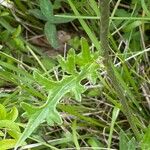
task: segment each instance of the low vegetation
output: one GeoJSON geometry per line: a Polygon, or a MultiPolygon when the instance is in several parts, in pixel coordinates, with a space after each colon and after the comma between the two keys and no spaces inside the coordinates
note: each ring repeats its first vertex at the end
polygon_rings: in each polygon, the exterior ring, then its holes
{"type": "Polygon", "coordinates": [[[146,0],[102,0],[98,1],[94,0],[37,0],[33,1],[27,0],[16,0],[12,1],[2,0],[0,3],[0,150],[14,149],[15,150],[61,150],[121,150],[150,150],[150,94],[149,90],[150,80],[149,76],[150,72],[149,52],[150,50],[150,1],[146,0]]]}

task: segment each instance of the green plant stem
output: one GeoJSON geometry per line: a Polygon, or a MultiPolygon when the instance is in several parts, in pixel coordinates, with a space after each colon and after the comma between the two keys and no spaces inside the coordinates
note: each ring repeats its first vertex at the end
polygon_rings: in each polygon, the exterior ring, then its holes
{"type": "MultiPolygon", "coordinates": [[[[101,17],[97,16],[87,16],[75,15],[77,16],[69,15],[61,15],[57,14],[53,16],[58,17],[65,18],[80,19],[85,19],[89,20],[87,19],[93,20],[97,20],[101,17]]],[[[112,16],[108,17],[112,20],[131,20],[129,21],[134,20],[138,20],[149,21],[150,19],[150,17],[110,17],[112,16]]]]}
{"type": "Polygon", "coordinates": [[[108,36],[109,28],[109,10],[110,12],[109,4],[109,0],[101,0],[101,16],[100,37],[101,41],[102,53],[104,60],[103,62],[107,70],[108,75],[110,78],[113,86],[116,91],[118,98],[119,98],[123,108],[124,114],[125,114],[130,125],[138,141],[139,139],[140,141],[140,133],[135,123],[134,117],[132,112],[129,106],[126,98],[124,94],[124,90],[118,81],[116,74],[115,76],[115,71],[112,63],[111,58],[109,55],[109,54],[111,51],[110,47],[109,46],[108,36]]]}

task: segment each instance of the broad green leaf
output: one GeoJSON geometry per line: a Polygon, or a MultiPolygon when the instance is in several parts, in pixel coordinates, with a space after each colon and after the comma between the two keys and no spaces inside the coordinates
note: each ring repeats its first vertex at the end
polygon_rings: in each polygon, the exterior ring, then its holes
{"type": "Polygon", "coordinates": [[[0,120],[0,128],[5,128],[9,130],[7,130],[8,132],[12,137],[17,139],[18,137],[19,139],[20,133],[20,129],[18,125],[14,122],[9,120],[0,120]]]}
{"type": "Polygon", "coordinates": [[[5,107],[1,104],[0,105],[0,120],[4,120],[6,117],[6,111],[5,107]]]}
{"type": "Polygon", "coordinates": [[[18,115],[18,111],[16,107],[13,107],[9,113],[7,113],[6,119],[8,120],[15,121],[17,119],[18,115]]]}
{"type": "Polygon", "coordinates": [[[53,16],[53,6],[50,0],[40,0],[40,8],[42,13],[47,19],[48,21],[50,17],[53,16]]]}
{"type": "Polygon", "coordinates": [[[0,141],[0,148],[1,150],[5,150],[14,148],[17,141],[18,140],[12,139],[4,139],[0,141]]]}
{"type": "Polygon", "coordinates": [[[15,122],[8,120],[0,120],[0,128],[7,128],[14,131],[20,132],[20,128],[19,127],[15,122]]]}
{"type": "Polygon", "coordinates": [[[57,36],[56,26],[54,24],[50,24],[52,23],[48,21],[45,25],[44,28],[44,32],[46,36],[49,43],[49,45],[50,43],[52,47],[56,49],[59,48],[59,44],[57,36]]]}
{"type": "Polygon", "coordinates": [[[39,9],[33,9],[29,10],[29,13],[36,17],[37,18],[41,20],[47,21],[47,19],[42,13],[39,9]]]}

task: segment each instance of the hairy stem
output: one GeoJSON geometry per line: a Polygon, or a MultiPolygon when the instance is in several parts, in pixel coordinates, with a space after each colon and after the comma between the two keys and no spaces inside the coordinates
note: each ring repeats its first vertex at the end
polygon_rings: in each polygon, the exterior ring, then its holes
{"type": "Polygon", "coordinates": [[[117,77],[113,68],[111,58],[109,55],[109,54],[111,51],[110,47],[109,46],[108,36],[109,28],[109,10],[110,12],[109,4],[109,0],[100,0],[101,10],[101,26],[100,35],[102,51],[103,51],[102,53],[104,60],[103,62],[107,70],[108,75],[110,78],[113,86],[116,91],[118,98],[119,98],[123,108],[124,114],[125,114],[130,125],[135,135],[138,140],[140,139],[140,133],[135,123],[135,122],[132,111],[131,110],[129,106],[126,98],[124,94],[124,90],[117,79],[117,77]]]}

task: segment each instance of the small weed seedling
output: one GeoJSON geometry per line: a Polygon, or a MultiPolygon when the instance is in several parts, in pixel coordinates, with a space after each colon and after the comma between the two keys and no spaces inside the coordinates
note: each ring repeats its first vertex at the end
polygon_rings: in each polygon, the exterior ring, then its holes
{"type": "Polygon", "coordinates": [[[65,23],[69,22],[73,20],[72,18],[65,18],[54,16],[53,11],[53,6],[51,2],[52,1],[46,0],[40,0],[40,11],[39,9],[35,9],[29,10],[29,12],[39,19],[46,21],[44,28],[44,32],[46,36],[48,41],[51,45],[53,48],[57,49],[59,47],[59,43],[57,38],[57,34],[56,25],[59,24],[65,23]]]}

